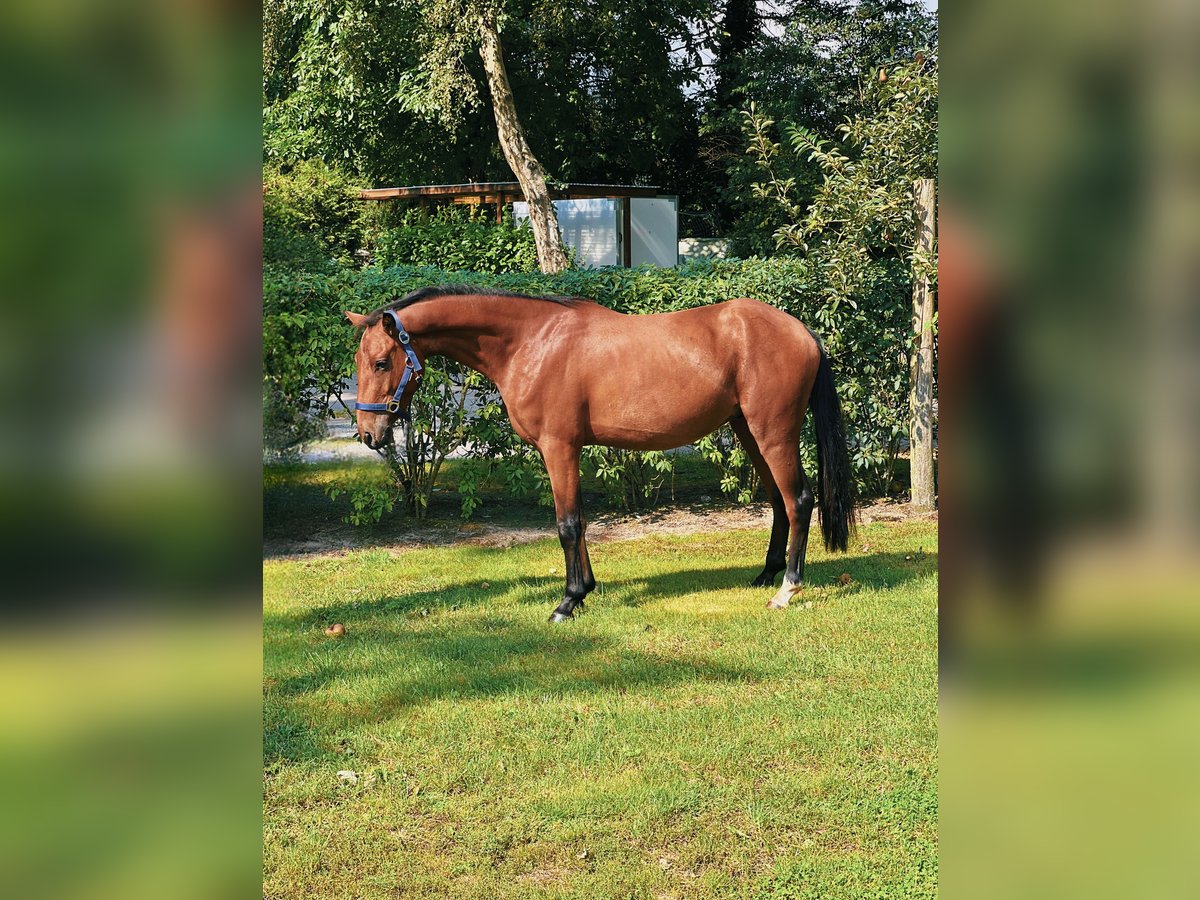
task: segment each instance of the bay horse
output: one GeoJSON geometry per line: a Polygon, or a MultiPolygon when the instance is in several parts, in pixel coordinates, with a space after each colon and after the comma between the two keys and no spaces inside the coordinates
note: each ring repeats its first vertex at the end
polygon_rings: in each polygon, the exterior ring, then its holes
{"type": "Polygon", "coordinates": [[[785,579],[767,606],[782,610],[801,589],[815,491],[801,465],[798,445],[806,408],[812,408],[817,441],[819,517],[826,548],[845,551],[855,520],[852,476],[843,420],[827,354],[811,331],[789,314],[759,301],[744,298],[662,314],[626,315],[579,297],[534,297],[471,286],[421,288],[369,314],[344,313],[363,334],[356,354],[358,438],[372,449],[389,444],[397,418],[406,416],[426,358],[441,355],[478,371],[497,386],[516,434],[539,450],[551,482],[566,575],[565,595],[550,617],[551,623],[570,619],[596,585],[588,553],[580,484],[580,452],[586,444],[637,450],[662,450],[688,445],[729,422],[758,473],[773,505],[773,523],[763,570],[751,584],[770,587],[781,570],[785,579]]]}

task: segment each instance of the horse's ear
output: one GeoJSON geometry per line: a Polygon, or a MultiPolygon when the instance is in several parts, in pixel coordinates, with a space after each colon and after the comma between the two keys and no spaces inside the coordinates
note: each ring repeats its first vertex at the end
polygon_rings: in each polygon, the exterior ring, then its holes
{"type": "Polygon", "coordinates": [[[344,311],[344,314],[354,327],[361,329],[366,327],[368,316],[348,311],[344,311]]]}

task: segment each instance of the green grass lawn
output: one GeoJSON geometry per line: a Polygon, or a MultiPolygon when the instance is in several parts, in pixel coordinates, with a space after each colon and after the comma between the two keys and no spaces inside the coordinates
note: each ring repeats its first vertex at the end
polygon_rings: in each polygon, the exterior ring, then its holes
{"type": "Polygon", "coordinates": [[[554,628],[544,621],[561,594],[563,561],[556,539],[504,549],[453,547],[397,553],[375,548],[338,556],[268,561],[264,567],[265,713],[265,896],[272,898],[469,897],[702,897],[825,898],[934,896],[937,882],[936,708],[937,558],[936,522],[865,525],[849,555],[829,556],[814,537],[803,604],[782,613],[763,608],[772,591],[745,586],[760,567],[767,534],[757,531],[647,538],[590,547],[600,585],[580,619],[554,628]],[[325,626],[344,622],[345,638],[326,638],[325,626]],[[340,769],[356,772],[355,784],[338,779],[340,769]]]}

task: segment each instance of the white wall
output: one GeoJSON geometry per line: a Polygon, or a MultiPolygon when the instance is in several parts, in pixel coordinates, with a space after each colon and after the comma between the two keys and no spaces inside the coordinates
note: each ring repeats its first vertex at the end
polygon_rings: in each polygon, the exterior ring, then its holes
{"type": "MultiPolygon", "coordinates": [[[[618,237],[620,214],[619,201],[610,199],[554,200],[555,208],[564,243],[575,250],[580,265],[587,267],[611,266],[620,265],[621,259],[618,237]]],[[[528,203],[516,200],[513,204],[513,218],[518,222],[528,217],[528,203]]]]}
{"type": "Polygon", "coordinates": [[[675,198],[631,198],[631,266],[650,264],[665,267],[674,267],[678,260],[678,229],[677,202],[675,198]]]}
{"type": "MultiPolygon", "coordinates": [[[[623,256],[621,242],[622,200],[601,198],[553,201],[565,244],[575,250],[580,264],[586,267],[614,266],[622,264],[623,256]]],[[[671,268],[678,263],[678,232],[677,199],[673,198],[632,198],[630,212],[632,230],[630,252],[631,265],[651,264],[671,268]]],[[[516,200],[513,204],[513,218],[518,222],[528,218],[528,203],[516,200]]]]}

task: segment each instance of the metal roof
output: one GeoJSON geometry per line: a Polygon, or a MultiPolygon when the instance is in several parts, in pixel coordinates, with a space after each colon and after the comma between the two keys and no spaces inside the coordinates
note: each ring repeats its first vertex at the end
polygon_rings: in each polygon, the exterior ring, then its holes
{"type": "MultiPolygon", "coordinates": [[[[491,202],[505,202],[523,197],[519,181],[505,182],[476,182],[461,184],[411,186],[368,189],[359,191],[359,199],[374,200],[438,198],[449,199],[472,197],[491,198],[491,202]]],[[[572,199],[634,197],[658,197],[661,193],[659,186],[580,183],[570,183],[560,188],[549,186],[550,194],[557,199],[572,199]]]]}

